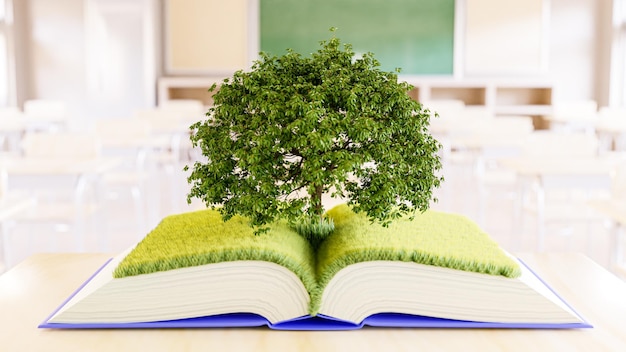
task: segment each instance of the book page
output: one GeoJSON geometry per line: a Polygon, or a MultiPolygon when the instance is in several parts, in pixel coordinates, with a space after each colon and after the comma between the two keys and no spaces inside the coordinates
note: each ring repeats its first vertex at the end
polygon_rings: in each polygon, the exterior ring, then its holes
{"type": "Polygon", "coordinates": [[[583,320],[569,308],[525,267],[524,279],[476,273],[409,262],[391,261],[374,261],[353,264],[340,271],[331,281],[323,292],[319,313],[352,322],[358,323],[370,315],[380,313],[400,313],[458,320],[510,323],[578,323],[583,320]]]}
{"type": "Polygon", "coordinates": [[[261,261],[232,261],[184,268],[121,278],[112,278],[111,273],[116,263],[110,263],[102,270],[55,314],[48,323],[122,323],[173,320],[233,313],[252,313],[264,316],[271,324],[303,316],[308,313],[309,297],[305,287],[295,274],[286,268],[277,264],[261,261]]]}

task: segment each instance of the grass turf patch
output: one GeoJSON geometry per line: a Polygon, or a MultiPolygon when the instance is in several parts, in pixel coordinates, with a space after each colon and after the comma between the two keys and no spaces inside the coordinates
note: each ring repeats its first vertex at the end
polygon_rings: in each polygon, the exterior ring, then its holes
{"type": "Polygon", "coordinates": [[[205,210],[168,216],[137,245],[121,262],[114,272],[114,277],[124,277],[199,265],[238,260],[258,260],[272,262],[283,266],[292,271],[301,279],[311,298],[310,312],[314,315],[318,310],[323,289],[337,272],[349,265],[366,261],[384,260],[413,262],[487,274],[516,277],[522,274],[519,266],[483,231],[473,222],[464,216],[433,211],[418,213],[413,221],[406,218],[395,220],[386,228],[367,219],[365,214],[356,214],[346,205],[339,205],[327,212],[327,216],[334,222],[335,230],[321,245],[316,255],[306,239],[298,234],[284,221],[274,222],[267,233],[256,235],[245,217],[235,216],[226,222],[222,221],[221,214],[216,210],[205,210]]]}
{"type": "Polygon", "coordinates": [[[112,275],[117,278],[227,261],[246,260],[256,260],[276,263],[294,272],[301,279],[310,296],[316,296],[315,263],[314,253],[306,239],[299,235],[285,222],[277,222],[271,225],[269,231],[259,235],[255,235],[246,218],[237,215],[224,223],[218,210],[202,210],[165,217],[120,263],[112,275]]]}
{"type": "MultiPolygon", "coordinates": [[[[395,220],[386,228],[379,224],[373,223],[362,213],[356,214],[346,205],[340,205],[328,211],[327,215],[334,221],[335,230],[320,247],[317,254],[317,262],[316,266],[318,285],[321,293],[333,276],[348,265],[364,261],[385,260],[413,262],[467,271],[510,277],[519,277],[521,270],[516,262],[512,259],[475,223],[461,215],[432,211],[417,214],[412,222],[407,218],[395,220]]],[[[319,302],[312,302],[314,312],[319,302]]]]}

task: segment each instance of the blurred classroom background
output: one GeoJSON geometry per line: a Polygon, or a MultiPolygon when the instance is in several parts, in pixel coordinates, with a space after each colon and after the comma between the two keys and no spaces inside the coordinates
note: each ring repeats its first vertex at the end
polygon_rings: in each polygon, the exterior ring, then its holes
{"type": "MultiPolygon", "coordinates": [[[[626,0],[228,0],[0,0],[0,175],[1,273],[35,252],[119,252],[135,244],[166,215],[204,207],[196,202],[186,203],[188,187],[183,167],[200,157],[189,143],[189,126],[204,117],[212,101],[208,88],[241,69],[248,69],[261,50],[280,55],[288,47],[307,55],[332,34],[327,29],[337,27],[336,35],[360,54],[371,50],[386,71],[402,68],[399,78],[415,86],[408,94],[440,117],[432,119],[431,132],[441,141],[444,181],[433,209],[462,213],[475,220],[509,252],[572,251],[585,253],[603,266],[624,278],[624,228],[626,219],[626,0]]],[[[327,198],[326,207],[340,201],[327,198]]]]}

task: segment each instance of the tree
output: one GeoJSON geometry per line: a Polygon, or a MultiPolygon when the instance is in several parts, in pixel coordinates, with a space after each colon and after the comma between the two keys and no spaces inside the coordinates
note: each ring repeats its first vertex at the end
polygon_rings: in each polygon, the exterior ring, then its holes
{"type": "MultiPolygon", "coordinates": [[[[262,53],[249,72],[239,71],[222,83],[214,96],[215,105],[207,113],[208,119],[196,123],[191,127],[196,131],[191,138],[195,147],[199,146],[207,162],[196,162],[188,179],[192,187],[187,200],[197,197],[209,206],[219,205],[225,221],[236,214],[248,216],[253,226],[260,227],[280,217],[295,221],[323,219],[322,194],[328,192],[346,199],[356,212],[364,211],[371,220],[380,222],[384,225],[404,214],[427,210],[433,198],[433,190],[443,179],[436,173],[442,167],[438,153],[440,145],[428,132],[430,113],[406,94],[412,86],[398,80],[396,73],[383,72],[370,52],[357,59],[349,44],[343,45],[333,36],[330,40],[321,42],[321,49],[307,58],[290,50],[283,56],[273,56],[262,53]]],[[[218,89],[215,84],[210,91],[218,89]]]]}

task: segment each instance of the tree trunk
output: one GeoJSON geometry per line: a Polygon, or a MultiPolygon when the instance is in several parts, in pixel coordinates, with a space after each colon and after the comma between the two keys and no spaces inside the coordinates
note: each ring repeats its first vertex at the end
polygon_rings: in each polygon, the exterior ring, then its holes
{"type": "Polygon", "coordinates": [[[314,214],[320,217],[321,218],[323,214],[322,198],[323,186],[319,185],[314,185],[313,190],[313,191],[310,196],[311,196],[311,204],[313,208],[314,214]]]}

